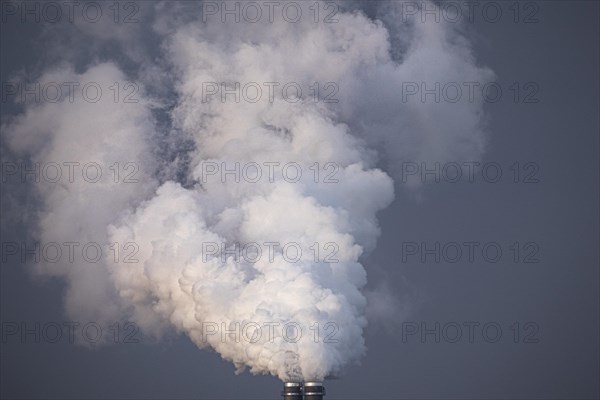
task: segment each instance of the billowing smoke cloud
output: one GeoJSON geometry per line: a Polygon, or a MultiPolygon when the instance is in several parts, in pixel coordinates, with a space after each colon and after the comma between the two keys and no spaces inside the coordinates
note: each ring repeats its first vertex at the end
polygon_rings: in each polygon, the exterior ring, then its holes
{"type": "MultiPolygon", "coordinates": [[[[390,204],[395,194],[392,178],[376,166],[386,165],[393,177],[401,160],[475,160],[485,149],[481,98],[453,103],[403,102],[403,82],[484,82],[492,77],[488,70],[477,66],[466,39],[450,24],[393,19],[394,5],[384,5],[382,21],[353,10],[336,13],[337,23],[316,23],[308,17],[294,24],[279,18],[251,23],[222,23],[219,17],[203,22],[196,4],[159,5],[155,5],[153,33],[161,41],[151,50],[160,55],[154,58],[137,48],[131,61],[138,64],[139,102],[123,104],[106,95],[95,104],[76,98],[28,105],[24,113],[3,124],[4,139],[14,153],[26,156],[35,162],[93,161],[105,166],[128,162],[136,169],[136,183],[115,182],[113,174],[103,175],[97,183],[78,181],[64,185],[42,183],[36,187],[41,202],[36,237],[42,242],[86,241],[105,244],[103,258],[93,263],[37,264],[37,273],[63,277],[68,284],[65,305],[70,316],[103,321],[125,318],[135,321],[148,335],[158,337],[173,330],[187,334],[200,348],[212,348],[241,370],[274,375],[284,380],[319,379],[340,374],[345,366],[363,357],[366,299],[362,291],[368,279],[360,257],[374,249],[379,230],[375,214],[390,204]],[[253,340],[225,340],[221,334],[209,334],[208,328],[233,329],[237,326],[262,327],[262,337],[249,328],[253,340]],[[233,169],[237,165],[262,171],[261,180],[219,175],[223,168],[233,169]],[[281,328],[268,332],[263,327],[295,323],[306,336],[296,342],[285,338],[281,328]],[[263,244],[251,260],[224,252],[239,244],[263,244]],[[254,84],[238,102],[231,93],[222,101],[221,90],[234,88],[236,82],[254,84]],[[334,322],[335,340],[313,340],[314,329],[334,322]],[[288,82],[303,90],[303,97],[290,102],[290,93],[281,89],[288,82]],[[123,263],[124,244],[135,243],[135,262],[123,263]],[[281,248],[292,242],[300,257],[292,263],[281,248]],[[335,172],[334,181],[323,181],[328,170],[335,172]],[[335,260],[326,257],[328,248],[335,250],[335,260]],[[319,95],[313,95],[315,82],[321,85],[319,95]],[[159,114],[167,116],[168,124],[157,120],[159,114]],[[157,92],[170,98],[156,100],[157,92]]],[[[38,81],[97,82],[104,88],[129,79],[115,61],[88,66],[81,74],[63,63],[45,72],[38,81]]],[[[116,40],[125,52],[136,43],[121,30],[111,38],[96,26],[87,35],[98,43],[116,40]]]]}

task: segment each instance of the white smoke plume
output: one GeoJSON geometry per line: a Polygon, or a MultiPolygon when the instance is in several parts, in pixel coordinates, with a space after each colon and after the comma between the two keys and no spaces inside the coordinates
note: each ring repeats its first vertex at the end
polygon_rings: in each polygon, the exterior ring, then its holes
{"type": "MultiPolygon", "coordinates": [[[[184,333],[201,348],[212,348],[240,370],[277,376],[283,380],[313,380],[341,374],[346,365],[359,361],[366,351],[364,340],[367,274],[360,257],[374,249],[379,230],[375,214],[393,202],[395,165],[402,160],[475,160],[486,148],[481,100],[444,104],[401,101],[402,82],[489,81],[492,72],[477,66],[467,41],[452,24],[394,20],[394,5],[383,7],[389,16],[378,20],[354,10],[337,13],[337,23],[315,23],[309,17],[292,24],[282,19],[252,23],[221,22],[220,17],[203,22],[196,3],[155,4],[153,30],[161,40],[154,50],[161,55],[156,59],[135,53],[141,87],[138,104],[118,104],[108,95],[95,104],[80,100],[28,105],[24,113],[2,124],[10,150],[40,163],[67,160],[94,161],[106,166],[127,160],[139,166],[136,184],[115,183],[109,174],[98,183],[40,184],[36,189],[40,197],[38,238],[43,242],[94,241],[100,243],[136,243],[139,248],[134,263],[115,262],[114,252],[106,247],[103,259],[95,263],[37,264],[37,273],[62,277],[67,281],[66,308],[70,316],[105,321],[126,317],[136,322],[146,334],[157,337],[172,330],[184,333]],[[304,174],[293,184],[276,171],[272,181],[223,180],[217,175],[206,178],[206,164],[232,167],[236,164],[297,163],[304,174]],[[205,243],[268,243],[298,243],[302,250],[302,259],[292,264],[276,250],[272,261],[265,254],[255,262],[206,253],[205,243]],[[255,340],[224,340],[220,334],[206,335],[206,326],[214,323],[231,329],[238,324],[284,324],[297,323],[306,337],[296,342],[283,339],[281,329],[255,340]],[[221,101],[220,94],[206,99],[206,82],[257,82],[264,92],[259,101],[221,101]],[[300,101],[290,102],[276,89],[271,100],[265,82],[296,83],[306,92],[300,101]],[[315,82],[337,84],[337,103],[318,102],[306,94],[315,82]],[[334,342],[313,341],[311,326],[325,326],[330,321],[338,327],[334,342]],[[339,167],[335,183],[315,182],[312,165],[339,167]],[[314,258],[314,244],[335,243],[337,263],[314,258]],[[171,106],[143,90],[160,86],[175,99],[171,106]],[[156,110],[166,113],[170,122],[168,129],[156,121],[156,110]],[[164,146],[178,154],[165,160],[164,146]],[[380,169],[385,164],[391,175],[380,169]]],[[[41,75],[40,81],[96,81],[104,87],[129,79],[114,61],[93,64],[78,74],[70,65],[59,64],[41,75]]],[[[86,34],[98,41],[118,39],[125,50],[136,44],[121,31],[111,39],[96,26],[86,34]]]]}

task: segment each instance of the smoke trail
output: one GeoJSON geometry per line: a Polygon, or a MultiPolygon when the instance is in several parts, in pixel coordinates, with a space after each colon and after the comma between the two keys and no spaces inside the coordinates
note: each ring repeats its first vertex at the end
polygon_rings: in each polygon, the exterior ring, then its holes
{"type": "MultiPolygon", "coordinates": [[[[293,24],[283,20],[254,23],[202,22],[192,5],[168,8],[158,3],[153,31],[160,39],[161,62],[152,68],[142,65],[140,75],[147,88],[165,85],[164,92],[174,93],[173,108],[156,102],[142,90],[140,103],[122,105],[105,98],[94,105],[80,101],[33,105],[3,128],[11,149],[41,163],[56,160],[100,160],[105,166],[128,160],[140,166],[137,185],[116,184],[106,175],[98,184],[40,185],[39,238],[44,241],[68,241],[80,237],[102,243],[134,243],[139,247],[135,263],[122,264],[110,253],[94,265],[38,265],[38,273],[62,276],[69,283],[65,306],[70,315],[91,317],[104,322],[123,314],[137,322],[147,334],[158,336],[171,329],[187,334],[198,346],[212,348],[241,370],[274,375],[285,380],[318,380],[341,373],[345,366],[363,357],[366,300],[361,290],[366,283],[366,272],[359,258],[374,247],[379,231],[375,213],[389,205],[394,198],[393,179],[375,166],[382,160],[394,171],[398,159],[477,159],[484,150],[481,101],[450,104],[401,103],[402,82],[487,80],[491,72],[476,66],[467,42],[452,26],[376,21],[359,12],[338,13],[336,23],[317,24],[307,18],[293,24]],[[298,341],[285,340],[281,329],[251,340],[226,340],[219,334],[207,334],[207,327],[268,326],[295,323],[307,336],[298,341]],[[281,170],[256,182],[210,174],[208,167],[231,168],[237,165],[292,165],[303,174],[292,182],[281,170]],[[257,101],[234,101],[235,97],[207,96],[208,83],[254,83],[264,91],[257,101]],[[254,261],[208,250],[207,244],[217,244],[226,249],[238,243],[267,243],[278,242],[272,258],[264,254],[254,261]],[[326,102],[323,92],[316,99],[306,94],[314,83],[335,82],[337,102],[326,102]],[[312,328],[334,322],[336,329],[335,341],[313,340],[312,328]],[[314,165],[335,169],[335,182],[315,181],[314,165]],[[290,263],[280,250],[288,242],[302,249],[300,260],[290,263]],[[303,97],[292,102],[280,88],[290,82],[305,90],[303,97]],[[315,243],[323,254],[326,243],[335,246],[335,261],[315,256],[315,243]],[[167,131],[157,124],[153,116],[160,107],[172,123],[167,131]],[[401,31],[407,44],[401,52],[391,39],[401,31]],[[168,149],[178,149],[186,163],[167,157],[168,149]],[[271,82],[280,85],[267,95],[271,82]]],[[[102,63],[79,75],[64,65],[46,73],[40,80],[103,82],[106,87],[127,77],[112,63],[102,63]]],[[[135,62],[147,63],[148,59],[136,52],[135,62]]],[[[125,50],[132,41],[121,40],[125,50]]]]}

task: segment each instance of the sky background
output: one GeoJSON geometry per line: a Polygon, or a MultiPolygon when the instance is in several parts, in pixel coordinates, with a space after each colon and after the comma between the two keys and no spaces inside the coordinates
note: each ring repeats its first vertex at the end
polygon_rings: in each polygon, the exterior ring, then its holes
{"type": "MultiPolygon", "coordinates": [[[[514,23],[508,14],[495,24],[479,18],[464,27],[479,63],[491,67],[504,90],[517,81],[521,87],[530,81],[538,85],[537,103],[514,102],[508,89],[500,101],[486,106],[491,141],[482,161],[499,163],[504,173],[499,183],[487,183],[477,175],[473,183],[427,183],[417,195],[396,180],[396,200],[378,215],[382,230],[376,249],[362,259],[369,277],[368,290],[389,290],[398,300],[393,315],[371,323],[365,333],[368,351],[360,366],[351,366],[343,378],[326,381],[327,399],[572,398],[591,399],[599,397],[599,131],[599,3],[594,1],[536,1],[538,23],[514,23]],[[536,244],[538,263],[523,263],[524,249],[517,264],[507,256],[499,263],[490,263],[477,256],[475,262],[421,262],[415,255],[402,259],[402,243],[498,242],[506,256],[513,242],[536,244]],[[442,338],[438,344],[431,335],[422,340],[418,334],[403,338],[403,332],[412,327],[471,323],[479,324],[471,344],[464,335],[456,344],[442,338]],[[513,182],[512,164],[535,163],[537,183],[513,182]],[[502,337],[495,343],[487,343],[479,328],[491,322],[502,327],[502,337]],[[519,324],[518,344],[513,339],[515,322],[519,324]],[[534,331],[534,343],[525,343],[526,334],[534,331]]],[[[1,398],[124,398],[277,399],[282,385],[275,377],[234,374],[234,367],[214,352],[199,349],[182,334],[156,344],[139,337],[141,343],[124,343],[93,349],[66,343],[22,343],[17,339],[1,340],[1,398]]],[[[1,323],[67,321],[62,306],[64,286],[58,279],[32,280],[23,264],[12,261],[1,263],[1,323]]],[[[3,82],[16,71],[39,63],[33,48],[43,25],[13,23],[1,23],[1,74],[3,82]]],[[[24,211],[2,202],[2,241],[18,241],[27,234],[28,226],[8,226],[7,217],[24,211]]],[[[2,118],[16,111],[13,105],[2,102],[2,118]]],[[[501,2],[505,13],[510,2],[501,2]]]]}

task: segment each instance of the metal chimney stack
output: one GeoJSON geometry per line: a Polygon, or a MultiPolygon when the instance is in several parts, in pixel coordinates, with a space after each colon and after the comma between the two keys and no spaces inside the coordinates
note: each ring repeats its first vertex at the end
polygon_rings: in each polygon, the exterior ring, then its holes
{"type": "Polygon", "coordinates": [[[304,385],[304,400],[323,400],[325,393],[325,389],[322,382],[306,382],[304,385]]]}
{"type": "Polygon", "coordinates": [[[302,389],[302,383],[294,382],[285,382],[283,392],[282,391],[283,400],[303,400],[302,389]]]}
{"type": "Polygon", "coordinates": [[[325,393],[325,389],[322,382],[311,381],[313,382],[305,382],[304,384],[297,382],[285,382],[282,394],[284,400],[323,400],[325,393]]]}

